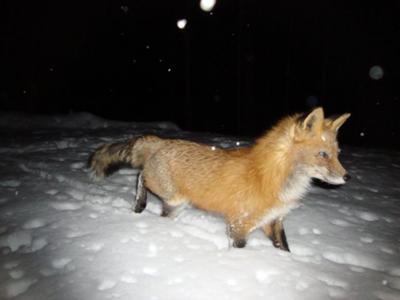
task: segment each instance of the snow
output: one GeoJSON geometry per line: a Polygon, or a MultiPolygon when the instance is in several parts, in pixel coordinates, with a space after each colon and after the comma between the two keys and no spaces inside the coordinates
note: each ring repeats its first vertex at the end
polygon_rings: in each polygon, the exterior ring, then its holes
{"type": "Polygon", "coordinates": [[[0,265],[0,299],[236,299],[400,299],[400,222],[400,189],[397,182],[400,177],[400,152],[343,147],[342,160],[353,179],[340,188],[325,188],[314,185],[301,204],[285,218],[285,227],[291,254],[276,249],[260,230],[252,233],[245,249],[231,248],[226,235],[226,226],[220,217],[189,207],[174,219],[160,217],[161,207],[159,200],[150,193],[148,206],[142,214],[133,214],[130,207],[134,198],[138,170],[124,168],[101,182],[91,182],[86,167],[86,161],[91,152],[102,143],[120,140],[145,132],[206,142],[212,147],[234,147],[238,145],[247,145],[250,141],[218,136],[194,134],[180,131],[172,124],[163,122],[150,124],[116,122],[81,113],[55,117],[2,114],[0,148],[0,265]]]}

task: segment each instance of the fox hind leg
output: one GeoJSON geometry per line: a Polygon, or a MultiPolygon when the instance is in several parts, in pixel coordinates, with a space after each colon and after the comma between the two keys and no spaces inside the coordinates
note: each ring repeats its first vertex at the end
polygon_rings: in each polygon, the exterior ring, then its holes
{"type": "Polygon", "coordinates": [[[138,176],[137,185],[136,195],[133,207],[133,211],[136,213],[140,213],[146,208],[147,202],[147,192],[146,188],[144,184],[143,172],[140,172],[138,176]]]}
{"type": "Polygon", "coordinates": [[[164,201],[162,203],[162,211],[161,216],[164,217],[169,217],[172,213],[174,211],[174,207],[170,205],[166,204],[168,203],[164,201]]]}
{"type": "Polygon", "coordinates": [[[269,224],[264,226],[263,229],[264,233],[271,239],[274,246],[275,247],[285,251],[291,252],[290,251],[287,241],[286,236],[283,225],[283,218],[278,218],[273,221],[269,224]]]}
{"type": "Polygon", "coordinates": [[[187,205],[187,201],[184,200],[178,197],[174,197],[173,199],[165,201],[165,199],[162,203],[162,211],[161,216],[165,217],[176,218],[178,217],[180,213],[184,210],[187,205]]]}

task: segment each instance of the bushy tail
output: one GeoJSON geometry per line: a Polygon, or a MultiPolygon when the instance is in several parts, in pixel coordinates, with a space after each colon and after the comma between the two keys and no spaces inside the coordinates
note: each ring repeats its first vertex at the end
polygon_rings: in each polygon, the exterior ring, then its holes
{"type": "Polygon", "coordinates": [[[121,142],[103,145],[96,150],[91,156],[88,163],[91,171],[91,175],[93,179],[98,180],[109,174],[123,165],[128,165],[137,168],[141,167],[149,155],[160,148],[162,139],[154,136],[145,136],[143,137],[139,137],[133,138],[124,142],[121,142]]]}

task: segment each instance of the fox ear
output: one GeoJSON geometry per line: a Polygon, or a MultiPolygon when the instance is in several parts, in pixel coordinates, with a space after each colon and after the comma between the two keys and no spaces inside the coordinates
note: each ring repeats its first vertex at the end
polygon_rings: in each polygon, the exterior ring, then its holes
{"type": "Polygon", "coordinates": [[[321,131],[323,126],[324,118],[324,113],[323,108],[319,107],[315,109],[304,118],[305,119],[301,121],[301,129],[305,130],[306,131],[316,133],[321,131]]]}
{"type": "Polygon", "coordinates": [[[330,126],[333,131],[337,132],[339,129],[351,115],[350,113],[346,113],[332,120],[330,126]]]}

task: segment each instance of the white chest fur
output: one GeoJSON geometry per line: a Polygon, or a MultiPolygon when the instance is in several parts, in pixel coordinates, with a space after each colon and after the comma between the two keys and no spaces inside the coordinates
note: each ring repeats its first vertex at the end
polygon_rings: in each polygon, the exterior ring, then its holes
{"type": "Polygon", "coordinates": [[[291,175],[286,182],[283,187],[279,197],[280,199],[281,205],[268,210],[258,223],[254,228],[255,229],[270,223],[276,219],[281,218],[287,214],[292,209],[298,206],[298,202],[305,194],[308,190],[310,186],[311,180],[309,176],[299,170],[291,175]]]}
{"type": "Polygon", "coordinates": [[[300,200],[305,194],[308,190],[310,186],[311,180],[309,176],[304,172],[300,169],[296,170],[298,171],[294,171],[292,175],[288,178],[283,187],[280,194],[280,200],[284,203],[289,203],[300,200]]]}

